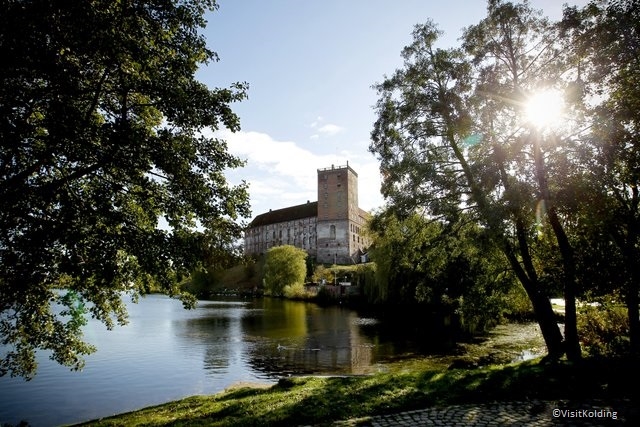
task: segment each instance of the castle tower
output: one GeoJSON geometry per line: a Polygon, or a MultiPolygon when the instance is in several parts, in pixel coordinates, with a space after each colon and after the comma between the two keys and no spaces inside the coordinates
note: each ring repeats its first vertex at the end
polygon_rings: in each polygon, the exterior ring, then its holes
{"type": "MultiPolygon", "coordinates": [[[[348,164],[344,166],[317,169],[318,178],[317,253],[317,261],[321,263],[350,264],[356,262],[357,254],[360,245],[356,245],[356,231],[359,231],[360,219],[360,211],[358,205],[358,175],[348,164]]],[[[358,235],[358,244],[361,239],[358,235]]]]}

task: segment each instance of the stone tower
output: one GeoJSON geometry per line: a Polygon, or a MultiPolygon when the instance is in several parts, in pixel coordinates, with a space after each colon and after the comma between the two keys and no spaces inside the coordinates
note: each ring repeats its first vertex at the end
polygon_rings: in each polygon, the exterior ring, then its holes
{"type": "MultiPolygon", "coordinates": [[[[323,263],[352,264],[359,255],[358,250],[360,245],[356,245],[356,229],[359,233],[361,218],[358,202],[358,175],[348,164],[344,166],[317,169],[318,182],[317,235],[317,261],[323,263]]],[[[359,235],[357,241],[361,241],[359,235]]]]}

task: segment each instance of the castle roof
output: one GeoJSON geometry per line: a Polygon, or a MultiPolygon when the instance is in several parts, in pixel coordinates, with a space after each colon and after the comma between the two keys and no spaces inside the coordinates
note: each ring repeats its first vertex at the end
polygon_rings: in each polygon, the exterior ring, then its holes
{"type": "Polygon", "coordinates": [[[304,204],[293,206],[276,210],[271,210],[268,212],[256,216],[249,225],[249,228],[283,222],[318,216],[317,215],[318,209],[318,202],[308,202],[304,204]]]}

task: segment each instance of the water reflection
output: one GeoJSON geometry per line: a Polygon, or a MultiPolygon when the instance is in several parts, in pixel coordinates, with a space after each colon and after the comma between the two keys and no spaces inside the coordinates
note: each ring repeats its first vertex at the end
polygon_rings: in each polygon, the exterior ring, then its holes
{"type": "Polygon", "coordinates": [[[48,360],[45,353],[39,356],[40,370],[35,379],[29,383],[17,378],[0,378],[0,423],[16,424],[23,419],[37,426],[50,426],[82,421],[157,404],[195,394],[208,394],[218,392],[236,382],[271,382],[281,376],[291,374],[361,374],[379,370],[381,362],[392,358],[421,353],[424,342],[430,342],[428,328],[416,321],[415,327],[375,319],[341,307],[319,307],[314,304],[273,299],[201,301],[196,310],[184,310],[180,302],[161,296],[150,296],[129,307],[130,322],[127,326],[108,331],[98,322],[91,320],[85,329],[87,339],[98,347],[98,352],[88,358],[84,372],[71,372],[48,360]],[[421,334],[412,337],[416,328],[421,334]]]}
{"type": "Polygon", "coordinates": [[[242,317],[248,312],[246,302],[228,301],[208,301],[199,303],[198,309],[200,316],[196,317],[175,319],[172,323],[176,343],[186,351],[200,351],[202,355],[202,367],[206,376],[212,381],[219,381],[229,373],[241,375],[246,371],[242,358],[242,354],[245,349],[240,326],[242,317]]]}
{"type": "Polygon", "coordinates": [[[355,312],[337,307],[321,308],[313,304],[282,300],[264,299],[257,303],[262,305],[262,315],[244,317],[242,322],[243,332],[247,341],[253,344],[249,352],[249,362],[254,369],[276,375],[291,374],[315,374],[344,373],[359,374],[373,371],[373,343],[361,335],[358,326],[358,317],[355,312]]]}

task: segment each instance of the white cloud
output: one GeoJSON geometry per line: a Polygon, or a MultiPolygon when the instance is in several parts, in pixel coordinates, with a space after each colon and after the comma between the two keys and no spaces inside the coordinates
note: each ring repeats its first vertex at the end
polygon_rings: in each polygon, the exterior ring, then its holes
{"type": "Polygon", "coordinates": [[[323,125],[324,119],[322,116],[318,116],[309,126],[310,128],[314,129],[315,133],[309,139],[319,139],[320,135],[327,136],[332,136],[341,132],[345,129],[344,128],[335,124],[329,123],[323,125]]]}
{"type": "Polygon", "coordinates": [[[317,200],[317,169],[326,167],[349,164],[359,175],[359,203],[362,208],[368,210],[378,207],[382,204],[380,193],[380,181],[377,162],[372,156],[365,152],[360,153],[343,150],[338,155],[316,154],[290,141],[279,141],[264,133],[239,131],[235,133],[220,131],[214,135],[227,141],[230,152],[248,161],[247,165],[240,169],[228,171],[227,176],[232,183],[238,183],[242,180],[248,181],[253,217],[272,209],[278,209],[317,200]]]}
{"type": "Polygon", "coordinates": [[[343,129],[343,128],[337,125],[333,124],[327,124],[318,128],[317,131],[322,134],[328,136],[332,136],[344,130],[343,129]]]}

